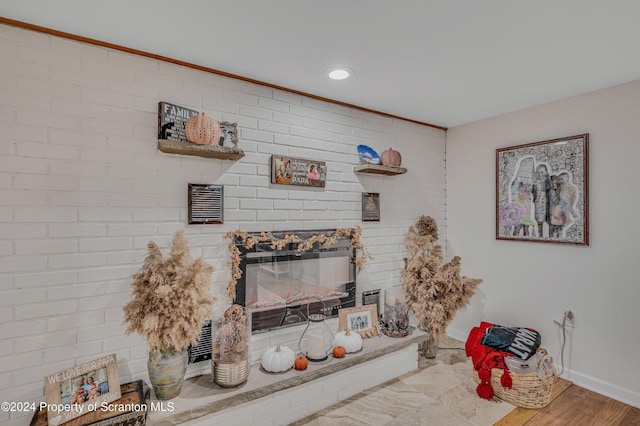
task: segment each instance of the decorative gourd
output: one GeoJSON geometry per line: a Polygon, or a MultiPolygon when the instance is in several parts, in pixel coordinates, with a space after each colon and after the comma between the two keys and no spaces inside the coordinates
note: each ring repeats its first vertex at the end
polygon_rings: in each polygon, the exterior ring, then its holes
{"type": "Polygon", "coordinates": [[[268,372],[272,372],[274,373],[287,371],[294,365],[295,357],[294,353],[289,347],[279,345],[269,348],[263,354],[261,362],[264,369],[268,372]]]}
{"type": "Polygon", "coordinates": [[[401,155],[399,152],[390,148],[386,150],[381,154],[381,164],[391,166],[400,166],[402,160],[401,155]]]}
{"type": "Polygon", "coordinates": [[[308,366],[309,361],[306,357],[301,355],[296,358],[294,362],[294,368],[297,370],[305,370],[308,366]]]}
{"type": "Polygon", "coordinates": [[[204,112],[200,114],[189,118],[185,126],[187,140],[192,143],[209,145],[214,144],[218,144],[220,137],[220,127],[218,122],[210,117],[206,116],[204,112]]]}
{"type": "Polygon", "coordinates": [[[337,333],[334,338],[335,344],[344,347],[347,353],[353,353],[358,351],[362,349],[363,344],[363,340],[361,336],[357,333],[351,333],[349,329],[346,331],[342,331],[337,333]]]}
{"type": "Polygon", "coordinates": [[[333,357],[336,358],[342,358],[345,356],[346,352],[345,348],[342,346],[338,346],[340,345],[333,347],[333,357]]]}

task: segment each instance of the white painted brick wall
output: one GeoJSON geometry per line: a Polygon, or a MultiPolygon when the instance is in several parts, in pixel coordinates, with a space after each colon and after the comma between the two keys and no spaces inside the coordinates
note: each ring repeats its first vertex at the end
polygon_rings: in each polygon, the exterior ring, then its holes
{"type": "MultiPolygon", "coordinates": [[[[213,292],[219,299],[214,308],[220,312],[228,303],[224,296],[228,275],[224,234],[232,229],[255,230],[310,229],[362,226],[363,242],[375,258],[358,277],[360,291],[399,285],[404,254],[403,235],[420,214],[430,214],[439,221],[441,238],[446,239],[445,166],[445,135],[443,131],[175,65],[0,24],[0,120],[3,126],[0,135],[0,401],[43,400],[43,376],[112,351],[117,353],[122,382],[146,377],[146,348],[140,336],[124,336],[122,307],[130,298],[130,276],[140,268],[150,239],[166,249],[175,230],[185,229],[194,256],[202,255],[215,268],[213,292]],[[157,105],[161,100],[201,109],[217,119],[238,123],[240,144],[247,156],[237,162],[160,153],[157,149],[157,105]],[[328,180],[324,191],[269,184],[269,160],[271,153],[315,159],[327,162],[328,180]],[[225,184],[225,224],[201,226],[187,225],[187,183],[225,184]],[[359,162],[355,146],[367,143],[379,152],[391,147],[401,152],[408,174],[398,176],[356,175],[352,170],[359,162]],[[381,192],[381,222],[361,223],[361,192],[381,192]]],[[[29,416],[0,414],[0,422],[27,424],[29,416]]],[[[315,410],[336,400],[322,397],[313,401],[315,410]]],[[[208,370],[208,366],[193,366],[190,372],[208,370]]],[[[258,339],[253,349],[265,344],[258,339]]]]}

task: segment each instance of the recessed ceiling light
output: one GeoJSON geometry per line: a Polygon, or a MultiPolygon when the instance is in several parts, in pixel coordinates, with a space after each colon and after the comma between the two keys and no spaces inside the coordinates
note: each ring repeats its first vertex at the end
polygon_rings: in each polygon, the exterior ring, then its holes
{"type": "Polygon", "coordinates": [[[343,80],[347,78],[354,73],[353,72],[353,71],[347,68],[335,68],[330,70],[329,71],[328,75],[331,79],[336,80],[343,80]]]}

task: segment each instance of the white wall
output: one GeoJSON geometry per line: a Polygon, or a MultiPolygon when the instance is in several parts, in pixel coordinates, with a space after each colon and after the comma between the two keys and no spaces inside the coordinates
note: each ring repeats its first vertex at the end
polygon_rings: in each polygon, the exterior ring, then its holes
{"type": "MultiPolygon", "coordinates": [[[[445,236],[445,133],[439,130],[116,51],[3,25],[0,33],[0,401],[43,401],[43,377],[107,353],[117,353],[121,382],[146,377],[147,347],[138,336],[125,336],[122,307],[130,298],[131,275],[139,269],[151,239],[165,249],[175,230],[185,229],[194,256],[202,256],[215,267],[213,292],[220,298],[215,306],[219,311],[228,305],[223,295],[228,279],[226,243],[221,236],[229,230],[313,229],[362,225],[363,242],[375,258],[358,277],[362,290],[399,285],[404,254],[403,235],[421,213],[435,216],[445,236]],[[157,149],[157,110],[159,100],[202,110],[219,120],[238,122],[240,145],[247,155],[237,162],[160,153],[157,149]],[[272,153],[327,161],[328,181],[324,190],[269,185],[268,163],[272,153]],[[225,184],[224,225],[187,226],[187,183],[225,184]],[[393,177],[353,174],[357,162],[356,145],[363,143],[381,151],[391,146],[401,152],[408,174],[393,177]],[[361,222],[361,192],[381,193],[381,223],[361,222]]],[[[31,413],[11,413],[11,423],[27,424],[31,413]]],[[[0,422],[9,420],[9,414],[0,411],[0,422]]]]}
{"type": "Polygon", "coordinates": [[[485,279],[468,310],[459,314],[449,332],[463,338],[481,320],[507,325],[534,327],[542,333],[544,346],[548,348],[556,363],[560,365],[561,333],[552,320],[561,320],[564,311],[570,309],[576,313],[576,328],[569,335],[564,355],[565,377],[578,384],[640,407],[640,369],[637,364],[640,347],[640,282],[637,271],[640,231],[637,222],[640,205],[640,169],[638,165],[640,154],[640,80],[576,97],[449,129],[447,133],[447,181],[448,255],[462,255],[465,274],[485,279]],[[590,247],[495,240],[495,149],[583,133],[590,133],[589,161],[590,247]]]}

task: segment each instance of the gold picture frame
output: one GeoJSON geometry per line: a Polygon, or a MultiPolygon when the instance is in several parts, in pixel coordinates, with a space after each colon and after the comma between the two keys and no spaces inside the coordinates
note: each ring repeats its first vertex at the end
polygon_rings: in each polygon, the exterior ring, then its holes
{"type": "Polygon", "coordinates": [[[357,307],[345,308],[339,310],[339,326],[340,330],[347,330],[354,331],[361,335],[364,338],[374,337],[379,335],[377,305],[372,304],[357,307]]]}
{"type": "Polygon", "coordinates": [[[50,375],[45,377],[45,394],[47,405],[47,417],[50,425],[62,424],[75,418],[101,408],[105,404],[121,398],[121,394],[117,366],[116,354],[114,353],[50,375]]]}

